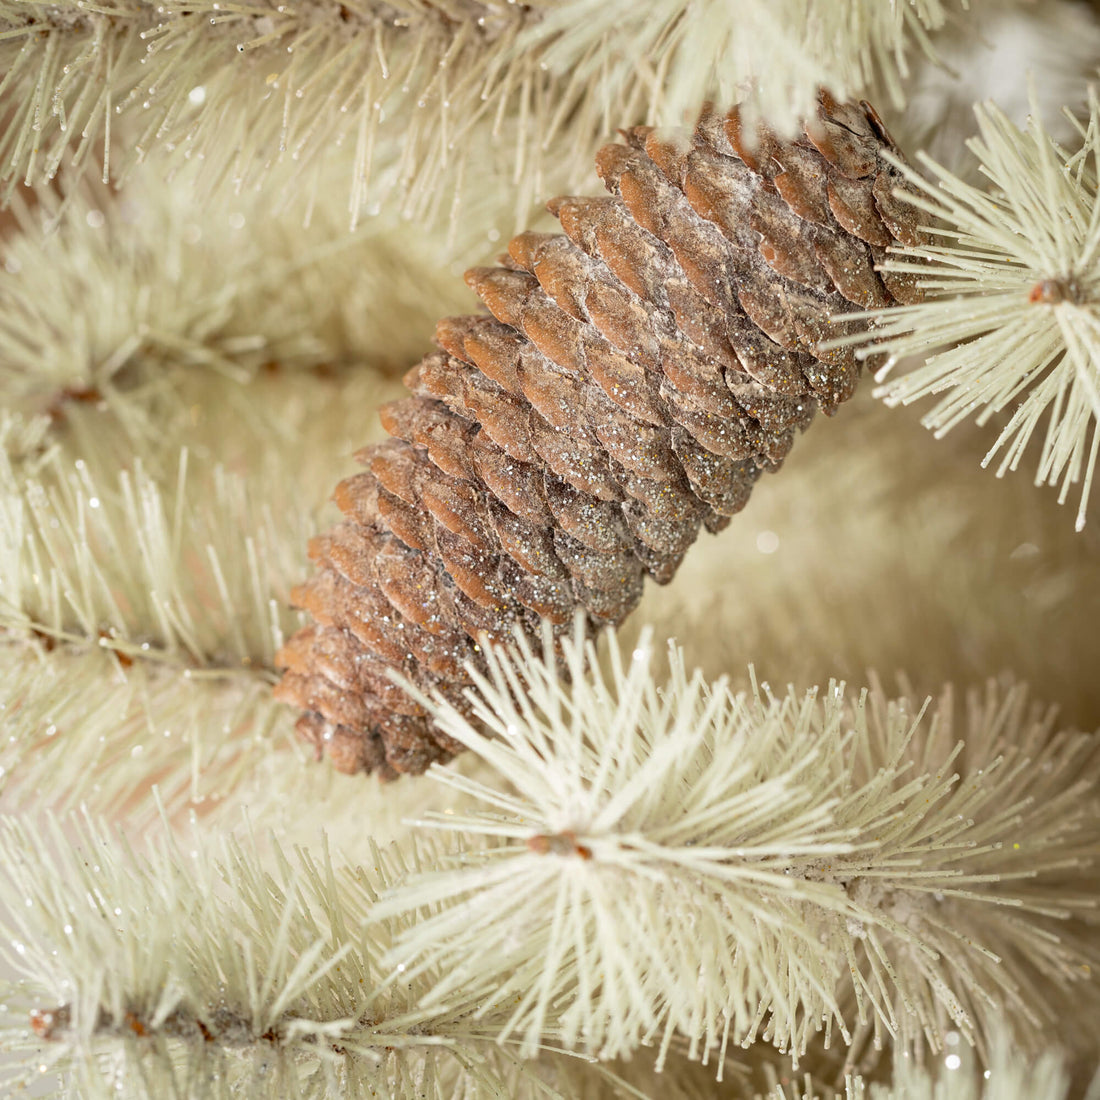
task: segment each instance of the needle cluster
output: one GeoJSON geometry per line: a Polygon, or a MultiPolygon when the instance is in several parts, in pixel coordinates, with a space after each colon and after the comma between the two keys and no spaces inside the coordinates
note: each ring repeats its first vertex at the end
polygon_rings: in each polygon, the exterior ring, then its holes
{"type": "MultiPolygon", "coordinates": [[[[324,848],[313,853],[262,852],[254,840],[205,842],[197,830],[181,841],[163,840],[141,855],[89,820],[63,828],[52,818],[35,827],[6,818],[0,825],[0,881],[8,914],[0,914],[0,951],[22,979],[2,992],[0,1034],[5,1049],[23,1056],[0,1067],[0,1085],[16,1091],[35,1078],[57,1076],[57,1096],[88,1098],[157,1096],[193,1100],[276,1097],[297,1100],[339,1095],[411,1100],[490,1096],[553,1100],[583,1092],[585,1076],[615,1080],[598,1068],[560,1057],[525,1066],[495,1040],[500,1008],[455,997],[445,1009],[418,1007],[426,979],[387,982],[380,961],[410,917],[367,922],[378,891],[409,870],[398,855],[373,850],[370,867],[344,867],[324,848]]],[[[641,1095],[625,1085],[619,1096],[641,1095]]]]}
{"type": "Polygon", "coordinates": [[[1021,130],[993,105],[976,108],[980,137],[969,143],[989,184],[977,188],[925,157],[922,162],[929,178],[906,171],[918,194],[908,198],[934,222],[930,242],[894,250],[899,254],[883,266],[919,275],[926,300],[874,315],[871,352],[891,355],[876,377],[889,404],[906,404],[933,395],[940,395],[923,420],[940,437],[973,415],[978,424],[995,423],[1001,429],[983,462],[998,460],[998,476],[1018,467],[1036,433],[1040,442],[1035,483],[1060,484],[1059,500],[1064,502],[1073,486],[1081,486],[1076,528],[1083,528],[1100,444],[1100,209],[1098,174],[1100,159],[1100,103],[1093,94],[1088,124],[1080,128],[1081,148],[1071,155],[1050,137],[1036,116],[1021,130]]]}
{"type": "Polygon", "coordinates": [[[810,111],[822,83],[842,98],[886,90],[896,102],[913,48],[929,51],[929,34],[967,6],[967,0],[758,0],[689,2],[685,0],[538,0],[523,5],[505,0],[299,0],[293,3],[150,0],[65,1],[2,0],[0,12],[0,92],[14,108],[0,139],[0,192],[6,200],[19,180],[51,179],[67,160],[98,162],[105,181],[159,147],[203,161],[206,180],[238,187],[261,183],[276,162],[293,169],[287,190],[308,196],[323,194],[314,170],[337,145],[353,150],[344,191],[352,222],[391,195],[411,215],[436,210],[443,177],[460,187],[479,131],[491,131],[499,152],[474,157],[481,177],[492,162],[517,184],[517,222],[546,188],[542,175],[553,172],[558,189],[575,184],[591,149],[623,120],[681,123],[706,97],[739,98],[749,90],[754,102],[787,133],[810,111]]]}
{"type": "Polygon", "coordinates": [[[603,1058],[627,1053],[641,1043],[687,1039],[697,1056],[763,1037],[798,1056],[817,1038],[937,1051],[951,1029],[981,1046],[995,1030],[1005,1002],[1019,1003],[1031,1026],[1057,1019],[1067,989],[1086,977],[1097,956],[1089,864],[1100,852],[1096,800],[1100,755],[1094,738],[1055,731],[1051,715],[1037,716],[1018,689],[974,700],[961,739],[952,731],[950,699],[932,713],[874,690],[854,695],[835,683],[823,692],[772,694],[765,685],[744,696],[686,674],[674,650],[669,681],[658,686],[645,642],[627,656],[610,644],[605,673],[588,670],[596,655],[578,641],[564,646],[562,669],[537,659],[523,641],[509,656],[494,650],[472,707],[490,738],[438,699],[433,710],[445,730],[490,764],[497,778],[485,784],[435,768],[428,774],[482,803],[470,813],[426,815],[418,824],[457,836],[460,854],[401,885],[380,907],[386,913],[434,910],[402,933],[388,958],[416,976],[440,965],[446,973],[425,1003],[473,988],[512,1008],[503,1030],[534,1050],[551,1019],[570,1044],[603,1058]]]}

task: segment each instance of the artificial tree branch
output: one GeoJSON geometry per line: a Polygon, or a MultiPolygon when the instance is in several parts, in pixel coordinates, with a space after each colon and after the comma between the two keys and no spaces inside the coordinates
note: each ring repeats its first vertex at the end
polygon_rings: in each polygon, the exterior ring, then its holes
{"type": "Polygon", "coordinates": [[[873,0],[745,0],[737,4],[667,0],[641,6],[629,0],[537,0],[523,5],[497,0],[377,0],[166,4],[143,0],[114,0],[91,9],[80,3],[5,2],[0,5],[0,91],[11,96],[10,118],[0,138],[0,176],[9,199],[17,180],[51,179],[68,157],[100,160],[104,180],[155,148],[165,147],[206,159],[206,178],[256,183],[274,162],[288,161],[297,169],[291,188],[312,189],[311,166],[321,151],[344,142],[356,150],[347,181],[351,218],[395,188],[408,208],[424,212],[441,177],[460,179],[471,134],[488,127],[511,147],[500,159],[502,170],[516,177],[520,221],[536,192],[539,174],[555,166],[560,187],[575,183],[590,150],[620,118],[677,124],[708,95],[729,102],[752,87],[745,109],[767,108],[768,117],[787,133],[806,114],[821,83],[843,97],[880,91],[899,103],[911,51],[930,51],[929,35],[967,7],[961,0],[905,0],[888,6],[873,0]],[[111,130],[127,132],[128,139],[115,147],[111,130]]]}
{"type": "Polygon", "coordinates": [[[0,709],[7,717],[0,752],[0,805],[6,813],[51,810],[62,814],[80,805],[123,821],[135,832],[147,827],[155,812],[147,793],[156,782],[165,812],[175,821],[193,807],[208,815],[247,782],[270,755],[296,751],[289,722],[271,700],[267,682],[255,676],[235,673],[213,676],[147,661],[131,661],[120,653],[80,643],[37,642],[14,635],[0,638],[0,709]]]}
{"type": "MultiPolygon", "coordinates": [[[[295,1100],[330,1095],[376,1095],[392,1100],[441,1099],[464,1094],[550,1099],[576,1094],[550,1085],[555,1069],[522,1064],[497,1038],[491,1012],[460,997],[442,1011],[418,1009],[416,984],[385,987],[379,961],[402,922],[370,920],[377,891],[408,870],[399,857],[373,849],[371,871],[338,865],[327,852],[261,855],[255,840],[206,842],[195,831],[184,847],[162,838],[141,856],[89,820],[66,831],[52,818],[31,829],[8,818],[0,829],[0,874],[5,902],[3,951],[22,979],[2,997],[5,1047],[24,1056],[0,1070],[12,1089],[45,1072],[59,1074],[65,1096],[281,1097],[295,1100]]],[[[614,1081],[601,1067],[579,1064],[561,1072],[564,1080],[587,1075],[614,1081]]],[[[623,1087],[618,1096],[642,1097],[635,1088],[623,1087]]]]}
{"type": "Polygon", "coordinates": [[[60,423],[73,404],[104,402],[120,408],[119,394],[156,391],[158,379],[171,370],[212,371],[243,383],[271,370],[348,371],[368,362],[382,373],[396,373],[425,348],[426,338],[416,335],[435,317],[440,301],[459,304],[445,265],[451,252],[392,217],[377,217],[356,233],[348,232],[344,212],[326,205],[314,212],[308,227],[297,217],[273,209],[269,194],[225,188],[199,205],[195,204],[196,173],[190,165],[168,182],[144,175],[117,189],[102,186],[83,174],[66,174],[63,191],[41,186],[14,202],[15,225],[0,241],[0,391],[6,408],[26,414],[48,414],[60,423]]]}
{"type": "Polygon", "coordinates": [[[924,157],[927,178],[905,170],[913,190],[905,199],[940,224],[933,238],[901,249],[884,264],[887,269],[919,277],[927,295],[923,302],[865,315],[873,324],[866,334],[840,339],[837,344],[866,343],[864,354],[890,355],[878,374],[879,393],[895,406],[940,394],[923,421],[939,438],[976,413],[976,423],[997,422],[1001,429],[983,464],[999,456],[998,476],[1019,466],[1036,431],[1041,439],[1035,483],[1060,484],[1059,501],[1064,502],[1073,486],[1081,485],[1076,527],[1083,528],[1100,444],[1100,200],[1100,104],[1094,92],[1078,151],[1069,153],[1050,137],[1036,111],[1023,131],[993,105],[976,108],[981,137],[969,144],[990,184],[982,190],[924,157]]]}
{"type": "Polygon", "coordinates": [[[448,735],[490,763],[497,778],[480,783],[435,767],[428,775],[482,802],[481,812],[425,816],[418,824],[459,836],[460,853],[402,884],[381,905],[382,914],[438,907],[400,936],[388,958],[413,976],[441,965],[447,974],[426,1002],[474,987],[515,1004],[503,1032],[536,1045],[549,1018],[573,1045],[604,1057],[683,1035],[698,1053],[764,1037],[798,1057],[823,1028],[826,1046],[835,1031],[849,1047],[860,1030],[877,1048],[940,1051],[950,1031],[985,1054],[1006,1013],[1016,1042],[1041,1048],[1058,1024],[1069,1043],[1073,1024],[1060,1019],[1065,998],[1095,1004],[1096,912],[1098,741],[1088,735],[1056,732],[1052,713],[1035,713],[1020,688],[974,700],[961,737],[952,726],[949,696],[935,712],[874,690],[854,695],[835,683],[820,692],[775,696],[764,686],[745,696],[686,674],[674,651],[669,681],[657,684],[645,641],[627,656],[611,641],[603,674],[579,633],[564,649],[562,670],[539,657],[521,635],[514,653],[492,648],[467,714],[442,699],[419,696],[448,735]]]}
{"type": "Polygon", "coordinates": [[[172,1096],[193,1100],[273,1096],[297,1098],[366,1094],[396,1100],[494,1096],[520,1098],[710,1100],[717,1095],[765,1100],[980,1100],[1032,1097],[1061,1100],[1069,1087],[1063,1059],[1052,1051],[1026,1064],[1009,1046],[1008,1032],[997,1031],[986,1072],[949,1031],[946,1058],[938,1071],[899,1062],[891,1085],[850,1076],[836,1084],[797,1070],[765,1042],[708,1065],[687,1062],[676,1043],[656,1080],[645,1057],[600,1066],[548,1050],[521,1061],[504,1037],[510,1002],[456,992],[444,1002],[420,1003],[438,973],[411,967],[387,981],[382,958],[426,913],[386,916],[377,893],[417,875],[424,861],[436,863],[461,850],[425,844],[366,852],[368,867],[349,865],[328,851],[284,853],[273,840],[205,839],[196,830],[174,842],[156,831],[139,853],[93,822],[38,818],[33,828],[7,818],[0,827],[0,875],[9,912],[0,912],[3,950],[21,977],[4,988],[0,1031],[10,1060],[0,1072],[13,1089],[56,1074],[58,1096],[77,1098],[172,1096]]]}

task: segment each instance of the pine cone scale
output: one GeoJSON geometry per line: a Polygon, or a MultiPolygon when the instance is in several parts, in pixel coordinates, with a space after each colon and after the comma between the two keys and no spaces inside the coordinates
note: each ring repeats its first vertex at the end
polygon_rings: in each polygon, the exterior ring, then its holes
{"type": "Polygon", "coordinates": [[[587,492],[599,499],[616,500],[619,496],[619,490],[612,476],[598,438],[590,439],[582,423],[574,435],[565,430],[556,430],[544,421],[534,424],[532,446],[538,457],[556,475],[579,491],[587,492]]]}
{"type": "Polygon", "coordinates": [[[817,259],[838,291],[850,302],[862,309],[877,308],[892,301],[874,268],[873,260],[869,247],[835,231],[819,228],[812,245],[817,259]]]}
{"type": "MultiPolygon", "coordinates": [[[[806,388],[805,376],[785,352],[799,350],[798,331],[789,318],[789,311],[772,310],[769,298],[779,292],[779,283],[762,261],[756,265],[747,250],[740,263],[729,239],[722,232],[727,197],[718,186],[695,174],[683,178],[683,194],[650,170],[641,202],[662,203],[667,210],[667,228],[661,236],[668,238],[673,263],[687,283],[676,320],[713,316],[725,320],[724,344],[736,355],[745,346],[749,351],[741,361],[750,374],[758,371],[766,382],[776,366],[786,365],[791,389],[800,392],[806,388]],[[756,277],[737,277],[738,270],[757,268],[756,277]],[[755,329],[746,343],[741,339],[747,328],[755,329]],[[767,288],[756,288],[759,280],[766,280],[767,288]],[[743,316],[749,324],[739,322],[743,316]]],[[[622,176],[617,180],[621,191],[625,178],[641,186],[637,176],[622,176]]]]}
{"type": "Polygon", "coordinates": [[[827,173],[814,165],[808,164],[805,158],[790,155],[786,150],[780,150],[775,159],[783,168],[770,179],[773,186],[794,214],[806,221],[822,225],[828,224],[830,220],[827,173]]]}
{"type": "Polygon", "coordinates": [[[648,128],[630,131],[596,158],[610,198],[560,198],[550,204],[565,233],[516,236],[502,265],[466,273],[490,315],[443,319],[436,329],[438,347],[405,378],[412,395],[382,408],[381,420],[393,439],[358,456],[370,469],[341,482],[334,495],[345,521],[310,546],[319,574],[294,594],[317,621],[290,640],[281,656],[287,670],[278,694],[306,710],[299,729],[342,770],[376,770],[384,776],[420,770],[458,750],[392,682],[393,671],[458,701],[468,680],[462,666],[517,627],[533,638],[541,616],[565,631],[582,608],[590,630],[621,622],[641,597],[645,577],[667,584],[702,527],[719,531],[746,502],[762,470],[777,468],[819,405],[831,412],[854,388],[859,366],[848,352],[822,352],[821,343],[839,330],[827,317],[890,299],[895,287],[875,272],[876,250],[915,232],[908,209],[891,195],[899,176],[882,155],[895,149],[869,110],[823,101],[820,117],[793,143],[762,132],[751,149],[737,117],[704,116],[691,140],[671,140],[648,128]]]}

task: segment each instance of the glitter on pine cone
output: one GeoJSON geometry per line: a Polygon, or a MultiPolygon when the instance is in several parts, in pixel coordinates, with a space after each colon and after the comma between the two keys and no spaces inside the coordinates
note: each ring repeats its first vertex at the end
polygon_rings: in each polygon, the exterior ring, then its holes
{"type": "Polygon", "coordinates": [[[434,351],[405,377],[412,395],[381,409],[382,424],[393,438],[356,456],[368,469],[340,483],[334,497],[346,520],[310,543],[318,573],[293,594],[315,620],[282,648],[279,698],[304,710],[297,730],[343,772],[417,773],[460,750],[392,680],[392,672],[461,706],[468,661],[477,668],[482,645],[506,641],[517,627],[537,642],[540,618],[567,632],[579,610],[590,632],[621,623],[639,601],[645,576],[667,584],[702,527],[716,533],[744,506],[760,472],[776,470],[819,406],[828,414],[853,393],[861,367],[851,350],[821,347],[847,330],[837,315],[917,299],[914,280],[875,269],[892,243],[918,243],[916,210],[895,195],[904,178],[884,155],[900,156],[872,107],[837,103],[825,94],[798,140],[781,141],[764,129],[744,135],[737,114],[705,113],[690,137],[637,128],[599,152],[596,165],[611,197],[562,197],[549,203],[565,234],[521,233],[499,267],[474,269],[465,276],[489,313],[440,321],[434,351]]]}

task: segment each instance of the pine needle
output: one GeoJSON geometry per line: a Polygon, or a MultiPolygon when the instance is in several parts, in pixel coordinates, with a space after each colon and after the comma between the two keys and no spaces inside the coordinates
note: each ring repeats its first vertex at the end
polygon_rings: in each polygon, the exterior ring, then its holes
{"type": "Polygon", "coordinates": [[[747,113],[758,113],[779,131],[790,134],[812,112],[822,85],[842,100],[881,91],[900,107],[905,101],[903,87],[910,52],[932,53],[929,32],[942,28],[950,16],[968,9],[968,0],[853,0],[841,3],[818,0],[708,0],[690,4],[680,0],[652,0],[642,5],[629,0],[561,0],[545,4],[543,19],[523,31],[520,42],[545,43],[544,61],[555,71],[570,72],[590,82],[590,93],[609,105],[627,101],[636,84],[645,82],[647,120],[662,124],[684,124],[707,98],[726,105],[742,100],[747,113]]]}
{"type": "Polygon", "coordinates": [[[99,640],[128,659],[170,659],[199,666],[271,668],[275,653],[298,619],[268,585],[279,575],[285,593],[295,572],[288,535],[304,540],[309,527],[309,507],[276,514],[244,479],[217,465],[204,471],[198,488],[187,449],[182,451],[172,480],[162,485],[139,460],[112,478],[93,476],[85,459],[67,460],[56,449],[27,477],[0,456],[0,627],[21,632],[35,631],[58,640],[99,640]]]}
{"type": "Polygon", "coordinates": [[[64,645],[51,647],[8,638],[0,645],[0,711],[4,716],[4,737],[0,743],[0,803],[7,812],[50,809],[62,813],[79,806],[126,821],[133,830],[147,827],[154,810],[147,796],[151,784],[158,784],[162,807],[174,820],[193,807],[208,815],[274,753],[284,769],[304,767],[306,752],[294,739],[292,714],[272,701],[268,684],[252,676],[203,677],[144,661],[132,661],[109,650],[64,645]]]}
{"type": "Polygon", "coordinates": [[[1004,425],[983,463],[1000,456],[997,475],[1017,469],[1036,431],[1041,439],[1035,483],[1060,484],[1059,501],[1065,502],[1073,485],[1081,485],[1076,527],[1083,529],[1100,442],[1100,295],[1097,260],[1100,255],[1100,205],[1097,182],[1100,153],[1100,102],[1093,92],[1082,150],[1071,156],[1050,138],[1035,116],[1023,132],[992,104],[976,109],[981,137],[969,143],[991,185],[983,192],[926,158],[934,184],[909,171],[910,182],[923,193],[914,202],[940,223],[930,244],[898,250],[887,269],[918,274],[928,296],[923,303],[864,315],[874,321],[871,346],[860,353],[890,355],[877,377],[881,383],[906,356],[926,356],[923,362],[878,388],[889,404],[906,404],[933,394],[942,395],[922,421],[940,437],[973,415],[979,425],[995,419],[1004,425]]]}
{"type": "Polygon", "coordinates": [[[166,184],[154,170],[138,175],[118,192],[86,179],[68,180],[64,198],[47,186],[18,196],[13,208],[19,230],[0,240],[0,390],[6,407],[54,415],[65,402],[111,400],[112,392],[149,386],[168,367],[213,371],[243,383],[261,371],[312,369],[338,370],[365,363],[385,372],[403,369],[427,346],[435,317],[465,300],[455,296],[447,249],[432,245],[406,225],[396,230],[391,219],[374,219],[355,234],[348,233],[344,213],[325,206],[305,228],[299,216],[273,212],[271,196],[222,190],[202,203],[195,202],[195,171],[187,169],[166,184]]]}
{"type": "MultiPolygon", "coordinates": [[[[550,1100],[564,1095],[543,1080],[539,1066],[526,1066],[492,1040],[500,1005],[476,1018],[468,997],[426,1011],[415,1006],[425,980],[383,989],[379,959],[408,919],[368,923],[376,893],[410,868],[375,848],[370,871],[341,866],[327,851],[261,856],[254,839],[204,842],[195,831],[179,845],[161,836],[142,857],[88,819],[63,827],[53,818],[32,826],[7,819],[0,826],[0,894],[11,908],[0,916],[0,952],[22,977],[3,994],[3,1045],[22,1057],[0,1070],[10,1089],[17,1090],[34,1078],[59,1076],[57,1095],[69,1097],[282,1098],[375,1096],[389,1100],[454,1100],[475,1096],[550,1100]]],[[[550,1055],[549,1077],[609,1076],[579,1064],[558,1072],[550,1055]]]]}
{"type": "Polygon", "coordinates": [[[472,986],[516,1006],[503,1031],[534,1046],[551,1018],[569,1043],[604,1058],[682,1034],[695,1055],[762,1037],[799,1056],[820,1028],[850,1043],[857,1028],[903,1049],[940,1050],[949,1029],[982,1046],[1006,1010],[1023,1039],[1058,1021],[1065,997],[1096,962],[1094,882],[1086,872],[1100,850],[1095,804],[1100,758],[1094,738],[1053,732],[1051,715],[1036,718],[1019,689],[974,703],[964,746],[951,734],[948,703],[932,719],[903,700],[890,703],[879,690],[851,697],[839,684],[819,693],[774,695],[764,686],[745,697],[687,675],[674,651],[669,683],[655,684],[646,642],[625,656],[611,643],[606,674],[589,671],[580,638],[563,648],[572,688],[522,643],[512,655],[490,654],[490,676],[479,680],[473,710],[492,740],[438,699],[433,708],[442,727],[495,768],[496,781],[485,785],[433,768],[431,776],[482,802],[480,813],[424,816],[417,824],[460,836],[462,856],[401,885],[381,906],[389,914],[429,905],[439,910],[404,933],[388,957],[412,975],[442,964],[447,973],[431,994],[442,999],[472,986]]]}
{"type": "MultiPolygon", "coordinates": [[[[394,193],[422,218],[444,179],[461,180],[476,130],[490,130],[505,155],[496,159],[500,179],[512,175],[520,193],[518,213],[525,213],[545,172],[567,187],[587,168],[595,142],[623,123],[676,122],[710,96],[729,101],[755,82],[757,104],[785,131],[807,113],[822,82],[842,98],[880,84],[899,103],[910,48],[929,50],[928,34],[968,0],[830,0],[704,0],[654,0],[538,0],[530,4],[478,0],[245,3],[111,0],[98,4],[3,0],[0,17],[0,94],[16,106],[0,141],[0,177],[9,199],[16,181],[52,179],[68,159],[98,163],[104,182],[157,147],[205,161],[204,178],[251,188],[277,163],[293,166],[292,190],[314,192],[314,168],[326,151],[345,144],[355,150],[346,188],[352,219],[394,193]]],[[[472,162],[483,175],[490,164],[476,154],[472,162]]]]}

